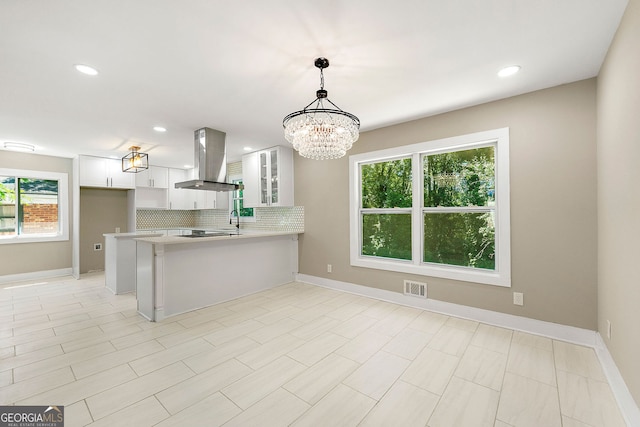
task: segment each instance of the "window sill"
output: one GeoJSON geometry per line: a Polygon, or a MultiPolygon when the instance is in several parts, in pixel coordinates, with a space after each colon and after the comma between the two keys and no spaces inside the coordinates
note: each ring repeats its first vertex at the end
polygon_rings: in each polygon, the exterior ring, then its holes
{"type": "Polygon", "coordinates": [[[371,257],[354,257],[350,260],[352,266],[399,272],[403,273],[443,278],[447,279],[505,287],[511,287],[511,278],[509,273],[505,272],[502,273],[464,267],[440,266],[425,264],[417,265],[411,261],[393,260],[371,257]]]}
{"type": "Polygon", "coordinates": [[[62,241],[69,241],[68,235],[53,235],[47,236],[41,235],[39,236],[8,236],[0,237],[0,245],[5,244],[37,243],[53,242],[62,241]]]}

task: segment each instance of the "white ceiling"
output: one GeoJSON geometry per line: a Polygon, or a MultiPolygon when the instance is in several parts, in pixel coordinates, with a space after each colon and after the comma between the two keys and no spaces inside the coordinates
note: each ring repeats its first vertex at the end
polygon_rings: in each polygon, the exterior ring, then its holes
{"type": "Polygon", "coordinates": [[[628,0],[409,0],[385,1],[357,0],[236,0],[1,0],[0,5],[0,150],[4,140],[36,144],[37,153],[64,156],[79,154],[122,157],[130,145],[140,145],[155,165],[180,167],[193,162],[193,131],[204,126],[227,132],[228,160],[239,160],[244,146],[262,148],[285,143],[282,130],[282,117],[311,103],[319,86],[319,71],[312,65],[315,57],[326,56],[332,65],[325,71],[325,85],[331,101],[360,118],[363,131],[596,76],[628,0]],[[495,75],[501,67],[513,64],[522,65],[520,74],[503,80],[495,75]],[[91,65],[101,72],[96,78],[82,75],[72,67],[78,63],[91,65]],[[151,130],[157,124],[169,129],[163,135],[151,130]]]}

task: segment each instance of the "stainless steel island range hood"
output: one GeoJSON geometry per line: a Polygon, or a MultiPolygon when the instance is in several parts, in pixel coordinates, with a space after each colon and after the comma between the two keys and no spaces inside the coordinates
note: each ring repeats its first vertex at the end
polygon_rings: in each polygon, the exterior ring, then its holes
{"type": "Polygon", "coordinates": [[[241,185],[226,182],[227,178],[226,171],[226,145],[225,141],[226,133],[205,127],[195,131],[194,136],[194,179],[187,181],[175,183],[175,188],[192,189],[214,191],[232,191],[241,189],[241,185]]]}

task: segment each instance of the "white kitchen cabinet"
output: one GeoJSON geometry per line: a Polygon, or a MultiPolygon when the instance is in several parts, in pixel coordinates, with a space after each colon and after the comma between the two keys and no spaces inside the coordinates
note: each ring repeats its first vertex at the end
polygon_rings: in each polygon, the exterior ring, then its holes
{"type": "Polygon", "coordinates": [[[135,291],[136,267],[136,243],[135,238],[150,237],[157,237],[162,236],[162,233],[150,232],[133,232],[129,233],[112,233],[102,234],[105,238],[105,286],[115,294],[121,294],[135,291]]]}
{"type": "MultiPolygon", "coordinates": [[[[227,210],[229,206],[229,192],[216,192],[204,190],[184,189],[177,189],[178,192],[182,192],[183,202],[184,209],[194,210],[215,209],[220,209],[227,210]]],[[[194,170],[192,169],[185,172],[185,179],[180,180],[183,181],[194,179],[194,170]]],[[[170,209],[178,209],[173,207],[170,209]]]]}
{"type": "Polygon", "coordinates": [[[135,191],[135,204],[137,209],[169,209],[167,189],[144,187],[138,187],[135,191]]]}
{"type": "Polygon", "coordinates": [[[168,190],[169,181],[168,176],[168,168],[156,166],[151,166],[146,170],[142,171],[135,174],[136,192],[135,191],[136,208],[141,209],[169,209],[168,190]]]}
{"type": "Polygon", "coordinates": [[[259,160],[259,152],[252,152],[242,156],[242,179],[244,187],[243,194],[243,207],[260,207],[260,201],[259,160]]]}
{"type": "Polygon", "coordinates": [[[179,189],[175,188],[175,183],[189,180],[187,170],[169,168],[168,175],[169,184],[168,193],[169,209],[176,210],[189,210],[194,208],[193,202],[195,197],[193,190],[179,189]]]}
{"type": "Polygon", "coordinates": [[[137,240],[136,253],[136,294],[138,312],[147,319],[159,322],[169,317],[217,304],[278,286],[292,281],[298,272],[298,234],[287,233],[232,236],[216,238],[193,239],[170,237],[153,240],[137,240]]]}
{"type": "Polygon", "coordinates": [[[142,188],[140,187],[167,189],[169,186],[169,180],[168,175],[169,169],[165,167],[151,166],[146,170],[142,171],[135,174],[135,178],[136,188],[142,188]]]}
{"type": "Polygon", "coordinates": [[[110,188],[131,189],[135,189],[135,174],[131,173],[122,172],[122,167],[121,160],[89,156],[79,156],[79,178],[80,186],[89,187],[110,188]]]}
{"type": "Polygon", "coordinates": [[[245,207],[286,206],[294,206],[293,163],[293,151],[290,147],[278,146],[244,155],[242,159],[243,182],[244,186],[243,201],[245,207]]]}
{"type": "Polygon", "coordinates": [[[193,209],[201,210],[202,209],[217,209],[228,210],[229,206],[229,192],[219,192],[200,190],[184,190],[196,193],[193,202],[193,209]]]}

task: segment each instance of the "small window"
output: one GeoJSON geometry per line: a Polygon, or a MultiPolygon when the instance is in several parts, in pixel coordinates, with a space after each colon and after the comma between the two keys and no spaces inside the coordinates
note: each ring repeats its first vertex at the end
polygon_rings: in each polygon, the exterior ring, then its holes
{"type": "MultiPolygon", "coordinates": [[[[232,191],[232,202],[230,205],[230,217],[235,218],[239,215],[240,219],[240,222],[255,222],[254,208],[248,208],[244,207],[243,197],[244,189],[232,191]]],[[[231,182],[235,184],[243,184],[242,178],[238,176],[234,177],[230,177],[231,182]]]]}
{"type": "Polygon", "coordinates": [[[67,191],[67,175],[59,173],[0,169],[0,243],[10,243],[64,240],[68,240],[67,191]]]}

